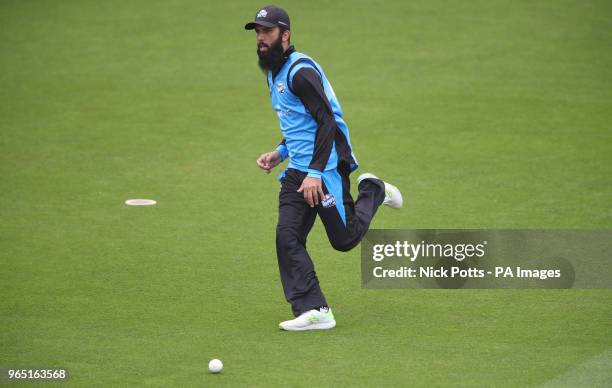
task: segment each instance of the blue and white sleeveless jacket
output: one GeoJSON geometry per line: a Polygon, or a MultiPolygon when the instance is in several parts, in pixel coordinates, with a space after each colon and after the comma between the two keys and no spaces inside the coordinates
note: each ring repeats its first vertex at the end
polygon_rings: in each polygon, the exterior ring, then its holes
{"type": "Polygon", "coordinates": [[[273,108],[276,112],[280,122],[281,131],[285,142],[276,148],[281,154],[283,160],[289,157],[290,161],[287,168],[293,168],[306,173],[310,176],[320,177],[323,172],[309,168],[313,155],[318,124],[301,101],[299,97],[294,94],[291,83],[296,72],[305,67],[313,68],[320,75],[326,96],[332,109],[337,126],[342,136],[337,135],[327,163],[325,167],[325,171],[337,169],[340,158],[338,150],[349,155],[341,155],[343,160],[348,160],[350,171],[356,170],[358,166],[357,160],[352,151],[348,129],[343,117],[341,108],[332,87],[319,64],[305,54],[295,51],[288,58],[286,62],[276,76],[272,78],[272,72],[268,71],[267,79],[273,108]]]}

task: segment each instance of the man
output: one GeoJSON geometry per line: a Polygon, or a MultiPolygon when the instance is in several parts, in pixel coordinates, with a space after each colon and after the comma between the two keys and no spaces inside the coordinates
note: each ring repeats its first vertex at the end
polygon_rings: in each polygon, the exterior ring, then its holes
{"type": "Polygon", "coordinates": [[[348,130],[337,98],[321,67],[311,58],[297,51],[290,44],[291,31],[289,17],[283,9],[273,6],[267,6],[257,12],[255,20],[245,25],[246,30],[255,30],[260,68],[266,73],[273,107],[279,117],[283,140],[274,151],[263,154],[257,160],[257,165],[267,173],[287,158],[290,160],[287,169],[280,174],[279,215],[276,231],[276,248],[281,279],[286,299],[291,305],[295,319],[279,323],[281,329],[293,331],[334,328],[336,324],[334,317],[321,290],[312,261],[306,249],[306,239],[318,214],[324,225],[331,245],[337,250],[348,251],[357,245],[364,236],[377,209],[382,203],[399,209],[403,202],[401,194],[397,188],[367,173],[358,178],[359,197],[354,203],[350,193],[349,174],[357,168],[357,161],[352,151],[348,130]]]}

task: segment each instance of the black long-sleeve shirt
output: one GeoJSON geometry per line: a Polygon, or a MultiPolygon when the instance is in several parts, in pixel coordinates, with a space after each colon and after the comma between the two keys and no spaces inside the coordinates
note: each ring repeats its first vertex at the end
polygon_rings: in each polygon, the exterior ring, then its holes
{"type": "MultiPolygon", "coordinates": [[[[325,94],[321,78],[317,71],[311,68],[304,67],[298,70],[293,77],[292,86],[292,90],[300,99],[317,123],[318,127],[316,132],[314,149],[312,158],[309,168],[321,171],[325,169],[333,147],[334,141],[338,128],[329,102],[325,94]]],[[[285,51],[283,64],[278,67],[278,71],[272,73],[274,78],[291,53],[295,51],[294,47],[292,46],[285,51]]],[[[280,144],[284,144],[284,140],[280,144]]]]}

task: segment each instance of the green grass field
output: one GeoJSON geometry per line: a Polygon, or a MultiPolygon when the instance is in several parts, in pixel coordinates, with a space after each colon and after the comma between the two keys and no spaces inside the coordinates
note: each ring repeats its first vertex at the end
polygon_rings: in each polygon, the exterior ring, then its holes
{"type": "MultiPolygon", "coordinates": [[[[280,286],[274,246],[278,182],[256,169],[255,157],[274,148],[281,136],[263,78],[256,65],[255,36],[242,27],[263,4],[243,1],[0,1],[0,367],[66,367],[72,374],[66,385],[107,387],[120,385],[175,386],[611,386],[612,382],[612,290],[361,290],[359,248],[345,254],[332,250],[318,221],[308,246],[339,327],[329,332],[291,333],[278,331],[277,324],[291,315],[280,286]],[[154,198],[158,206],[137,208],[123,205],[127,198],[154,198]],[[207,373],[207,362],[218,357],[226,364],[220,376],[207,373]]],[[[612,4],[608,1],[398,1],[282,2],[292,18],[292,43],[322,64],[343,106],[362,173],[371,170],[402,188],[407,206],[400,211],[380,209],[373,228],[612,228],[612,4]]]]}

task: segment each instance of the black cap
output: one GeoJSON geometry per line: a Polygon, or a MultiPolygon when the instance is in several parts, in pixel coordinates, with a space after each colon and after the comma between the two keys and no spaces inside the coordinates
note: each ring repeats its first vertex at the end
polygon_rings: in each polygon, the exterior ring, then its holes
{"type": "Polygon", "coordinates": [[[274,6],[270,5],[265,7],[261,9],[256,13],[255,20],[246,24],[244,29],[249,30],[254,29],[258,25],[266,27],[283,27],[289,30],[290,28],[290,24],[289,17],[287,13],[284,9],[274,6]]]}

